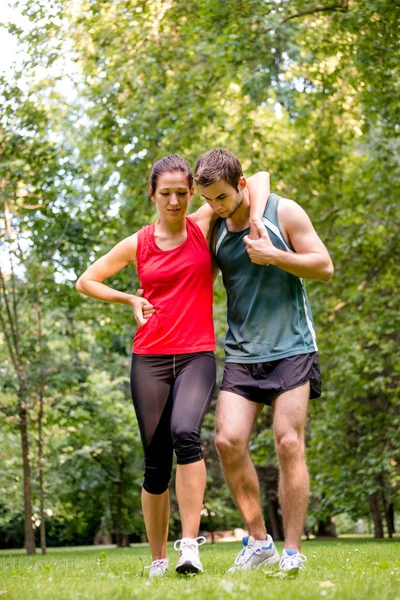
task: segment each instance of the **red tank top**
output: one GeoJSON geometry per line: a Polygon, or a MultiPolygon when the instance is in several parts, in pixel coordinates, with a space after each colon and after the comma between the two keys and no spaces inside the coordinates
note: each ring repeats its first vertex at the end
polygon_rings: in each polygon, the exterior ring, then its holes
{"type": "Polygon", "coordinates": [[[133,352],[137,354],[182,354],[215,350],[215,339],[212,310],[213,296],[213,286],[211,264],[211,256],[205,239],[200,229],[190,218],[186,218],[187,238],[184,243],[174,249],[163,251],[156,244],[154,234],[155,225],[146,226],[139,232],[136,261],[140,284],[145,292],[144,296],[157,310],[144,325],[138,328],[134,339],[133,352]]]}

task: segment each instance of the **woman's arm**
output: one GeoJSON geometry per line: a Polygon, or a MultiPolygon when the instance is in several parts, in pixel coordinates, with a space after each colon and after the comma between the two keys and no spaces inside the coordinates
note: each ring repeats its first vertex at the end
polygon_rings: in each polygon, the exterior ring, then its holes
{"type": "Polygon", "coordinates": [[[107,302],[113,302],[128,305],[132,307],[135,318],[139,326],[144,325],[154,312],[154,308],[146,299],[130,294],[118,291],[104,284],[103,281],[118,272],[129,264],[135,263],[137,247],[137,233],[120,242],[107,254],[99,259],[84,272],[78,280],[76,284],[76,289],[80,292],[90,297],[107,302]]]}
{"type": "Polygon", "coordinates": [[[201,230],[203,234],[206,239],[208,246],[210,242],[210,237],[213,227],[213,225],[220,216],[215,212],[212,209],[208,204],[204,204],[195,212],[189,215],[188,215],[198,226],[201,230]]]}
{"type": "Polygon", "coordinates": [[[258,222],[262,221],[267,201],[270,194],[270,178],[269,173],[265,171],[260,171],[245,180],[249,191],[250,209],[250,233],[249,235],[250,239],[257,239],[260,237],[257,225],[258,222]]]}

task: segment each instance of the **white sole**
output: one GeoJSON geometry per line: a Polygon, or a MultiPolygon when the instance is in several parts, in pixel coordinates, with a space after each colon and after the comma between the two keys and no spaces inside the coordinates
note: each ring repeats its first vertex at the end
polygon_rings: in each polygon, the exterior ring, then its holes
{"type": "Polygon", "coordinates": [[[262,562],[256,567],[257,569],[264,566],[272,566],[280,562],[280,556],[277,552],[276,554],[262,562]]]}

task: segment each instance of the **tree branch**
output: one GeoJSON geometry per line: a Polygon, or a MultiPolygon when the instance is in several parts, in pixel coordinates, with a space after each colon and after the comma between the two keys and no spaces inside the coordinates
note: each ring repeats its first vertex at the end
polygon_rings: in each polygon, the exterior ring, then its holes
{"type": "Polygon", "coordinates": [[[317,6],[311,9],[303,11],[287,17],[280,21],[279,25],[281,25],[293,19],[305,16],[312,14],[323,12],[331,12],[329,11],[338,12],[348,12],[348,1],[346,1],[341,4],[334,5],[330,6],[317,6]]]}
{"type": "Polygon", "coordinates": [[[1,321],[0,319],[4,333],[5,334],[11,357],[17,373],[19,373],[18,362],[18,356],[16,340],[16,333],[14,327],[13,319],[9,304],[5,282],[2,271],[0,266],[0,286],[3,293],[4,300],[8,319],[8,323],[11,333],[11,337],[8,333],[8,329],[6,327],[6,323],[1,314],[1,321]],[[14,341],[11,344],[11,338],[14,341]]]}
{"type": "Polygon", "coordinates": [[[393,255],[393,251],[398,247],[398,242],[399,234],[394,234],[390,240],[387,250],[376,260],[373,266],[366,274],[361,282],[360,282],[355,291],[348,300],[342,301],[335,305],[331,310],[331,314],[328,321],[332,322],[335,318],[337,312],[352,302],[357,296],[357,294],[363,290],[368,282],[373,279],[376,275],[382,271],[384,265],[387,264],[387,258],[393,255]]]}

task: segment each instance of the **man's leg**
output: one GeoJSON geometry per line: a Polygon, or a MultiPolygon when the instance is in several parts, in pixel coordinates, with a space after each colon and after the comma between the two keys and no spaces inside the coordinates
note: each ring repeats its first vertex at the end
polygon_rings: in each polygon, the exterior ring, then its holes
{"type": "Polygon", "coordinates": [[[260,503],[260,494],[258,478],[248,450],[249,441],[252,429],[257,418],[264,405],[248,400],[236,394],[226,391],[221,391],[218,399],[216,423],[216,444],[221,460],[226,480],[232,495],[242,515],[250,535],[257,540],[266,540],[266,529],[260,503]]]}
{"type": "Polygon", "coordinates": [[[285,534],[285,548],[300,550],[301,536],[303,531],[308,501],[309,489],[309,478],[305,456],[305,426],[310,386],[309,381],[303,386],[287,391],[276,398],[273,402],[274,427],[275,443],[280,469],[279,497],[282,510],[285,534]]]}

